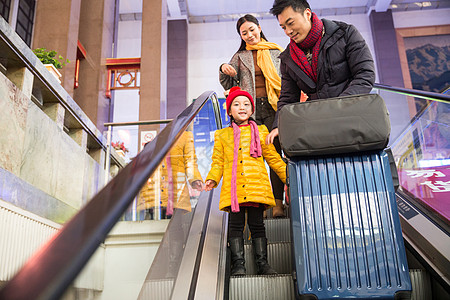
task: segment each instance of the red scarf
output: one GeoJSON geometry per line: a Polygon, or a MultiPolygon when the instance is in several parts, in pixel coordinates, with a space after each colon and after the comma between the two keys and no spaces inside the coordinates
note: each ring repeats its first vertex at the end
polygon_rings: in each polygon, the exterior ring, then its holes
{"type": "Polygon", "coordinates": [[[311,20],[312,22],[312,26],[310,31],[305,39],[301,43],[297,44],[291,39],[289,44],[290,50],[290,54],[295,63],[315,82],[317,82],[317,66],[320,43],[322,38],[323,28],[323,23],[317,16],[313,11],[311,20]],[[312,49],[312,57],[311,63],[310,65],[305,54],[301,49],[312,49]]]}

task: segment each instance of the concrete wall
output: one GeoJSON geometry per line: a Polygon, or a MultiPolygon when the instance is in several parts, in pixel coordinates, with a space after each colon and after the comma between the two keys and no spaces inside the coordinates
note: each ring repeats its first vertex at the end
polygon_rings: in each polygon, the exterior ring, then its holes
{"type": "MultiPolygon", "coordinates": [[[[4,74],[0,72],[0,133],[0,168],[34,187],[38,190],[76,210],[89,200],[104,183],[104,174],[103,167],[87,153],[85,148],[76,143],[69,135],[36,104],[9,80],[4,74]]],[[[10,202],[14,199],[4,199],[14,194],[2,195],[3,200],[10,202]]],[[[11,189],[11,183],[1,181],[11,189]]]]}
{"type": "Polygon", "coordinates": [[[172,119],[179,115],[187,106],[187,80],[188,50],[187,29],[188,25],[186,20],[172,20],[168,22],[168,35],[167,42],[168,46],[167,61],[167,118],[172,119]]]}
{"type": "Polygon", "coordinates": [[[170,220],[162,220],[160,221],[120,222],[116,225],[111,232],[105,242],[105,253],[104,288],[99,300],[108,300],[137,299],[146,278],[148,272],[161,242],[170,220]]]}
{"type": "Polygon", "coordinates": [[[87,52],[87,58],[80,61],[79,80],[79,86],[74,92],[74,98],[76,101],[93,122],[100,131],[106,131],[103,124],[110,121],[110,100],[105,96],[107,85],[107,69],[104,63],[106,58],[113,57],[112,47],[114,34],[115,0],[102,0],[96,1],[84,0],[81,1],[78,39],[84,47],[87,52]]]}
{"type": "Polygon", "coordinates": [[[450,23],[449,19],[450,13],[450,9],[441,9],[437,10],[418,10],[406,12],[399,12],[393,13],[394,24],[395,28],[407,28],[427,26],[446,25],[450,23]]]}

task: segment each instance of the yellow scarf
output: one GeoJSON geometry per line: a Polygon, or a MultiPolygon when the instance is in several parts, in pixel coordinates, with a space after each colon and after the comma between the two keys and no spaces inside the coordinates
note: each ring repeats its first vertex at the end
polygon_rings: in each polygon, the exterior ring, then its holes
{"type": "Polygon", "coordinates": [[[275,43],[268,42],[263,39],[258,44],[254,45],[246,45],[246,50],[257,50],[257,65],[260,67],[265,78],[266,90],[268,97],[269,102],[276,112],[277,109],[277,103],[279,98],[281,87],[281,79],[276,70],[271,57],[269,49],[277,49],[283,51],[281,47],[275,43]]]}

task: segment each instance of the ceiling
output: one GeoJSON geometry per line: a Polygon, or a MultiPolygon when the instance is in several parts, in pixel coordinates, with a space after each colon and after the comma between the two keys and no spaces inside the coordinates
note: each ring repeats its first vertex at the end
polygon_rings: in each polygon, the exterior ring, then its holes
{"type": "MultiPolygon", "coordinates": [[[[168,16],[171,19],[188,19],[190,23],[199,23],[227,21],[236,19],[246,13],[251,13],[260,19],[265,18],[274,18],[269,12],[274,0],[167,0],[168,16]]],[[[394,11],[404,11],[430,9],[450,8],[450,0],[425,1],[405,0],[310,0],[309,2],[313,11],[320,16],[362,14],[371,10],[384,11],[391,9],[394,11]]],[[[138,19],[142,17],[142,0],[120,0],[120,16],[121,20],[138,19]]]]}

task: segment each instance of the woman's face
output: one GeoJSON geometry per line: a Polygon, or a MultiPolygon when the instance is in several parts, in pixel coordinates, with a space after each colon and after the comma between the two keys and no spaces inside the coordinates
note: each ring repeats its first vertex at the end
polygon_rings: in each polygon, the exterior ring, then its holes
{"type": "Polygon", "coordinates": [[[239,29],[241,38],[248,44],[250,45],[254,45],[258,44],[261,40],[261,30],[260,26],[252,22],[247,21],[241,25],[239,29]]]}

